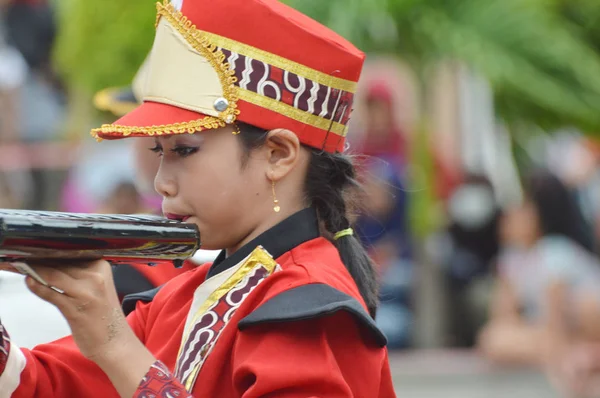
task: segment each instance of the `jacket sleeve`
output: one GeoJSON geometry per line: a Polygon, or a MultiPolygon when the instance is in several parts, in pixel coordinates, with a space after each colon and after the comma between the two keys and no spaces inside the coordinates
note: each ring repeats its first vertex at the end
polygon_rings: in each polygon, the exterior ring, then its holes
{"type": "Polygon", "coordinates": [[[239,335],[234,352],[234,385],[239,396],[245,398],[342,398],[361,397],[390,398],[395,397],[390,375],[386,349],[376,344],[371,343],[349,312],[339,312],[332,315],[305,320],[257,325],[243,330],[239,335]]]}
{"type": "Polygon", "coordinates": [[[368,397],[379,398],[395,398],[388,362],[386,347],[387,339],[366,311],[364,305],[354,298],[330,286],[323,284],[311,284],[300,286],[284,291],[265,302],[238,323],[240,331],[234,354],[234,384],[242,398],[265,398],[270,397],[293,398],[325,397],[332,398],[368,397]]]}
{"type": "Polygon", "coordinates": [[[185,389],[183,385],[175,378],[167,367],[161,361],[156,361],[151,367],[143,379],[133,397],[134,398],[146,398],[167,397],[190,398],[194,398],[185,389]]]}
{"type": "MultiPolygon", "coordinates": [[[[40,345],[31,350],[22,349],[11,343],[9,333],[0,325],[0,331],[2,335],[2,343],[0,347],[0,398],[32,398],[67,397],[119,397],[107,376],[95,363],[89,360],[82,355],[71,336],[66,337],[51,343],[40,345]]],[[[149,305],[137,305],[137,309],[126,318],[129,324],[140,340],[144,341],[144,328],[145,318],[149,305]]]]}

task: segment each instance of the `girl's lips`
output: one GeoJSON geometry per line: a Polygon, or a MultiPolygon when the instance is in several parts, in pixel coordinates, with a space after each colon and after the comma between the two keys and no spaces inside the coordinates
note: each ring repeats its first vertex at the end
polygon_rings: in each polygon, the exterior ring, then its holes
{"type": "Polygon", "coordinates": [[[165,213],[164,215],[167,219],[172,220],[183,222],[184,222],[192,216],[187,216],[179,215],[171,213],[165,213]]]}

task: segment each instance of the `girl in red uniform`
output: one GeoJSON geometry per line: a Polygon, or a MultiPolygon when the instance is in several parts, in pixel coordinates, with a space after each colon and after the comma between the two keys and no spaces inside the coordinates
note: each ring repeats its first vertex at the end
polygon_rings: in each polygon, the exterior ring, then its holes
{"type": "Polygon", "coordinates": [[[73,336],[29,351],[11,345],[8,332],[4,330],[0,356],[0,397],[274,397],[291,398],[394,397],[385,338],[373,322],[377,304],[377,285],[373,267],[349,225],[347,199],[356,185],[353,165],[343,151],[353,96],[365,56],[347,41],[305,16],[274,0],[176,0],[158,5],[157,32],[145,80],[144,104],[112,125],[105,125],[92,133],[101,138],[141,137],[162,160],[154,185],[162,197],[165,216],[198,225],[204,248],[223,250],[214,263],[201,266],[173,279],[161,288],[126,298],[121,310],[108,263],[102,260],[80,266],[36,267],[46,281],[66,292],[62,295],[29,281],[31,290],[60,309],[70,324],[73,336]]]}

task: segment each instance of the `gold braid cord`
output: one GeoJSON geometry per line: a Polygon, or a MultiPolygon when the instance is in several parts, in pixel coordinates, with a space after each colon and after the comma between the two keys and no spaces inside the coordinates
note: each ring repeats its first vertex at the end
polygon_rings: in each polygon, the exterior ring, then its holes
{"type": "Polygon", "coordinates": [[[157,26],[161,17],[165,17],[173,27],[177,29],[191,46],[206,58],[217,73],[221,83],[224,97],[228,102],[228,108],[220,113],[218,117],[208,116],[192,121],[165,125],[141,126],[127,126],[107,124],[91,131],[93,137],[101,142],[101,134],[114,137],[167,135],[174,134],[194,133],[204,130],[221,128],[233,123],[239,114],[237,107],[238,96],[236,82],[235,72],[226,61],[225,54],[218,49],[217,45],[210,43],[204,33],[196,28],[183,14],[175,9],[169,0],[164,0],[164,3],[157,3],[157,26]]]}

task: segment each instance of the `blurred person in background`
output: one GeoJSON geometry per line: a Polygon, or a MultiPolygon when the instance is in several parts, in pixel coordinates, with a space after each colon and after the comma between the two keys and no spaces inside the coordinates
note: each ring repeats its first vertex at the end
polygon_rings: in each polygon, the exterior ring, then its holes
{"type": "Polygon", "coordinates": [[[146,209],[143,205],[142,198],[134,183],[129,181],[122,181],[109,193],[105,199],[102,207],[100,208],[99,213],[110,214],[134,214],[145,213],[146,209]]]}
{"type": "Polygon", "coordinates": [[[364,211],[356,221],[355,228],[360,239],[378,268],[381,280],[380,301],[376,322],[388,338],[388,347],[392,349],[405,348],[410,344],[413,320],[413,312],[411,298],[413,279],[413,266],[410,236],[407,223],[407,195],[403,179],[392,163],[370,158],[361,169],[363,175],[364,203],[364,211]]]}
{"type": "Polygon", "coordinates": [[[378,269],[382,283],[380,292],[381,302],[376,321],[388,338],[388,347],[392,349],[404,348],[410,345],[413,320],[413,313],[411,296],[413,279],[413,267],[408,219],[408,205],[405,180],[406,156],[406,143],[404,134],[397,122],[393,92],[388,81],[376,80],[367,85],[364,101],[366,130],[352,150],[360,161],[359,171],[362,176],[363,188],[365,193],[363,214],[356,220],[356,229],[361,241],[368,251],[378,269]]]}
{"type": "Polygon", "coordinates": [[[115,190],[119,184],[125,181],[134,182],[137,174],[135,170],[136,164],[133,158],[134,152],[131,143],[108,142],[101,149],[95,148],[93,141],[87,141],[82,144],[79,150],[79,155],[68,174],[67,178],[62,187],[60,207],[61,211],[90,213],[97,212],[106,212],[106,202],[108,198],[115,190]]]}
{"type": "Polygon", "coordinates": [[[547,374],[552,384],[567,398],[596,398],[600,396],[600,342],[575,341],[563,350],[560,354],[556,356],[556,360],[548,366],[547,374]]]}
{"type": "Polygon", "coordinates": [[[26,79],[28,71],[28,67],[21,53],[7,42],[5,20],[4,16],[9,5],[9,0],[0,0],[0,142],[7,142],[14,141],[18,136],[18,120],[17,115],[19,107],[18,104],[22,87],[26,79]]]}
{"type": "Polygon", "coordinates": [[[407,153],[407,145],[404,133],[399,126],[395,115],[393,94],[388,82],[374,81],[369,84],[364,102],[367,129],[362,136],[353,152],[370,157],[384,159],[396,167],[400,167],[405,164],[407,153]]]}
{"type": "Polygon", "coordinates": [[[597,254],[600,235],[600,171],[598,167],[598,148],[593,148],[598,145],[592,140],[577,134],[571,134],[563,133],[550,141],[549,146],[547,163],[550,170],[554,170],[555,174],[559,177],[572,192],[580,208],[586,223],[587,238],[590,245],[594,246],[597,254]]]}
{"type": "MultiPolygon", "coordinates": [[[[38,344],[51,341],[70,334],[68,324],[56,307],[31,293],[25,284],[25,276],[8,272],[0,272],[0,317],[3,323],[16,330],[18,335],[13,339],[15,343],[25,347],[33,347],[38,344]]],[[[13,4],[11,0],[0,0],[0,143],[5,144],[17,142],[20,138],[21,112],[21,100],[24,94],[25,86],[30,73],[30,68],[22,54],[13,46],[9,45],[6,37],[7,31],[5,14],[13,4]]],[[[1,171],[0,176],[0,208],[16,208],[21,207],[21,196],[15,191],[16,187],[14,183],[20,181],[13,176],[1,171]]],[[[33,28],[24,25],[23,29],[33,28]]]]}
{"type": "MultiPolygon", "coordinates": [[[[65,98],[60,82],[51,66],[51,52],[55,37],[56,29],[52,4],[46,0],[3,0],[6,4],[3,18],[7,43],[17,49],[26,62],[27,68],[19,93],[14,111],[16,122],[15,143],[43,143],[56,140],[60,134],[65,116],[65,98]]],[[[56,183],[49,171],[41,169],[30,170],[31,181],[27,182],[27,192],[24,207],[31,209],[46,209],[51,201],[50,195],[56,183]]]]}
{"type": "MultiPolygon", "coordinates": [[[[25,59],[19,50],[9,42],[6,15],[13,4],[12,0],[0,0],[0,143],[3,151],[7,151],[13,165],[23,159],[24,155],[11,145],[17,143],[20,138],[22,121],[21,117],[22,109],[22,99],[25,94],[25,88],[30,69],[25,59]]],[[[18,170],[13,167],[13,170],[1,170],[3,177],[9,185],[15,201],[19,206],[31,196],[31,178],[28,169],[18,170]]]]}
{"type": "Polygon", "coordinates": [[[18,208],[18,202],[6,175],[4,173],[0,173],[0,208],[7,209],[11,209],[18,208]]]}
{"type": "Polygon", "coordinates": [[[464,182],[454,190],[447,203],[447,210],[450,223],[436,245],[438,261],[443,267],[447,291],[445,313],[447,317],[449,333],[449,345],[455,347],[474,347],[479,329],[485,324],[489,298],[489,286],[492,275],[493,262],[499,253],[498,225],[501,215],[501,210],[496,200],[493,187],[488,178],[482,175],[470,174],[464,177],[464,182]]]}
{"type": "Polygon", "coordinates": [[[600,263],[593,254],[586,232],[582,214],[572,194],[556,176],[545,171],[536,171],[529,176],[524,184],[525,198],[522,204],[508,210],[501,223],[501,253],[498,260],[498,277],[497,286],[490,310],[490,320],[479,335],[479,348],[489,359],[503,363],[547,366],[570,340],[589,341],[600,340],[600,263]]]}
{"type": "Polygon", "coordinates": [[[570,169],[576,169],[566,176],[568,179],[567,183],[572,186],[582,209],[584,215],[589,225],[590,233],[591,238],[594,242],[596,253],[600,253],[600,155],[600,141],[590,138],[581,138],[578,147],[573,150],[573,154],[565,160],[566,166],[570,169]]]}

